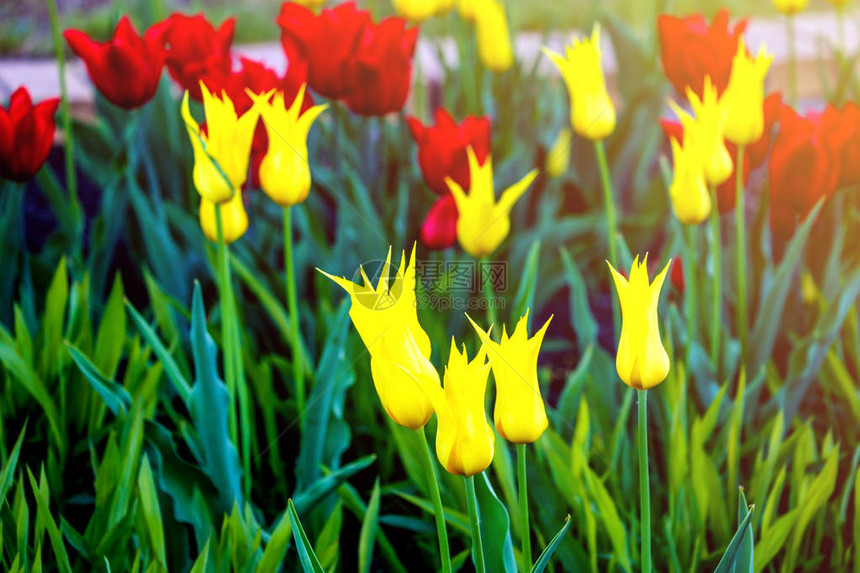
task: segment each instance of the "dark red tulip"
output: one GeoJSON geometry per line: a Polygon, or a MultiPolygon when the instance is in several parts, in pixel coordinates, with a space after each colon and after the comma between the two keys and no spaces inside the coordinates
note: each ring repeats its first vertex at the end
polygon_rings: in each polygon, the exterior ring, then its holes
{"type": "Polygon", "coordinates": [[[710,76],[719,94],[726,89],[732,69],[732,61],[738,46],[738,40],[745,31],[747,24],[746,20],[742,20],[735,25],[733,29],[729,29],[729,13],[725,10],[721,10],[709,26],[701,14],[680,18],[664,14],[658,17],[658,25],[661,59],[666,76],[677,91],[683,95],[688,86],[701,97],[703,90],[705,76],[710,76]]]}
{"type": "Polygon", "coordinates": [[[448,193],[437,199],[431,208],[421,226],[419,236],[422,243],[431,249],[441,250],[452,246],[456,243],[457,237],[456,227],[458,218],[458,212],[456,204],[452,195],[448,193]]]}
{"type": "Polygon", "coordinates": [[[33,105],[29,92],[22,85],[12,95],[7,109],[0,106],[0,177],[19,182],[24,182],[32,178],[46,161],[52,145],[55,128],[55,115],[60,99],[54,98],[33,105]]]}
{"type": "Polygon", "coordinates": [[[175,13],[165,21],[166,29],[164,38],[167,51],[166,61],[169,74],[183,89],[188,90],[191,97],[198,100],[202,98],[199,83],[203,79],[208,88],[223,82],[231,75],[232,62],[230,51],[234,33],[235,19],[231,17],[225,20],[217,30],[202,14],[191,16],[175,13]]]}
{"type": "Polygon", "coordinates": [[[437,107],[434,126],[423,126],[417,118],[411,117],[406,119],[418,149],[418,161],[425,182],[432,191],[441,195],[449,193],[445,178],[450,177],[464,189],[468,190],[470,185],[469,167],[466,149],[470,145],[474,150],[478,161],[483,163],[490,152],[491,128],[489,118],[483,117],[468,116],[458,125],[447,110],[437,107]]]}
{"type": "Polygon", "coordinates": [[[790,106],[784,105],[781,112],[779,133],[775,140],[771,154],[769,167],[770,185],[770,220],[773,233],[777,238],[786,238],[791,235],[798,221],[805,217],[818,200],[833,193],[839,186],[842,163],[842,151],[848,142],[856,133],[856,127],[841,120],[840,112],[830,105],[821,113],[812,113],[805,116],[798,115],[790,106]]]}
{"type": "Polygon", "coordinates": [[[150,27],[142,38],[136,31],[127,16],[123,16],[118,23],[112,40],[101,44],[93,40],[83,32],[71,29],[64,32],[64,36],[71,48],[85,63],[90,77],[98,90],[107,99],[116,105],[128,109],[136,108],[148,102],[154,95],[159,83],[165,60],[164,42],[163,37],[166,30],[164,23],[150,27]]]}
{"type": "Polygon", "coordinates": [[[678,256],[672,259],[672,265],[670,271],[670,282],[679,293],[683,294],[685,291],[686,282],[682,257],[678,256]]]}
{"type": "Polygon", "coordinates": [[[376,24],[369,24],[365,27],[356,51],[347,61],[345,68],[349,88],[344,98],[346,104],[353,112],[366,116],[380,116],[401,110],[405,103],[410,90],[412,63],[419,28],[406,29],[406,20],[393,17],[376,24]]]}
{"type": "Polygon", "coordinates": [[[297,61],[307,62],[308,82],[312,89],[326,98],[337,99],[344,97],[350,89],[351,74],[347,74],[347,63],[353,56],[362,38],[365,27],[371,23],[370,13],[356,9],[354,2],[346,2],[322,11],[319,15],[304,7],[292,2],[285,2],[282,6],[277,22],[281,29],[281,42],[291,67],[297,61]]]}

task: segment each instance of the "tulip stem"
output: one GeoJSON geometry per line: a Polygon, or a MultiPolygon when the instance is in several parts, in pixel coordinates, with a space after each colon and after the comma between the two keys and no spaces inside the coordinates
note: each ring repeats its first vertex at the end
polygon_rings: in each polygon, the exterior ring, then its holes
{"type": "Polygon", "coordinates": [[[487,315],[490,325],[495,325],[497,320],[497,315],[495,305],[495,293],[492,281],[492,274],[489,272],[490,266],[487,258],[482,258],[479,262],[479,280],[481,280],[487,305],[487,315]],[[484,275],[484,271],[486,268],[488,272],[486,278],[484,275]]]}
{"type": "Polygon", "coordinates": [[[528,500],[527,475],[526,469],[527,455],[527,444],[517,444],[517,460],[518,482],[519,507],[520,511],[522,528],[522,547],[523,559],[526,565],[525,569],[531,569],[532,563],[528,500]]]}
{"type": "MultiPolygon", "coordinates": [[[[720,217],[716,188],[711,186],[712,207],[710,217],[712,236],[713,280],[713,285],[711,315],[711,322],[710,353],[712,362],[716,372],[719,372],[720,333],[722,312],[721,305],[722,294],[721,284],[722,274],[721,270],[722,244],[720,217]]],[[[691,264],[695,261],[691,260],[691,264]]]]}
{"type": "Polygon", "coordinates": [[[746,280],[746,241],[745,218],[744,191],[743,173],[744,147],[739,145],[736,169],[736,204],[735,208],[736,224],[736,253],[737,275],[737,322],[738,334],[741,346],[741,363],[745,360],[747,353],[747,303],[746,280]]]}
{"type": "Polygon", "coordinates": [[[284,256],[288,304],[290,317],[292,340],[293,369],[296,393],[297,410],[300,418],[305,414],[305,383],[303,366],[303,356],[299,323],[299,313],[297,299],[294,265],[291,207],[284,207],[283,211],[284,221],[283,225],[284,239],[284,256]]]}
{"type": "Polygon", "coordinates": [[[686,370],[689,375],[692,372],[690,366],[697,327],[697,302],[696,263],[697,259],[696,250],[696,227],[688,225],[685,227],[687,254],[687,263],[684,267],[686,286],[685,285],[686,295],[685,299],[687,306],[686,312],[687,316],[687,338],[686,361],[686,370]]]}
{"type": "Polygon", "coordinates": [[[651,573],[651,527],[650,504],[650,491],[648,465],[647,419],[647,390],[638,390],[638,440],[639,458],[641,521],[641,573],[651,573]]]}
{"type": "Polygon", "coordinates": [[[76,175],[74,159],[74,141],[70,108],[65,73],[65,54],[63,38],[58,16],[57,4],[56,0],[47,0],[47,4],[58,70],[61,98],[60,108],[63,131],[63,144],[65,160],[66,178],[66,185],[71,203],[76,228],[74,229],[72,251],[76,259],[80,252],[83,229],[83,214],[78,196],[76,175]]]}
{"type": "Polygon", "coordinates": [[[485,573],[485,569],[483,549],[480,526],[480,518],[474,482],[476,476],[472,475],[464,478],[465,482],[471,528],[473,546],[472,551],[477,573],[485,573]]]}
{"type": "Polygon", "coordinates": [[[791,15],[787,17],[787,40],[789,51],[788,73],[789,77],[789,87],[790,101],[792,106],[796,106],[798,101],[797,86],[797,68],[796,45],[795,22],[795,17],[791,15]]]}
{"type": "Polygon", "coordinates": [[[445,519],[434,461],[423,426],[417,430],[420,435],[424,450],[426,477],[434,507],[435,519],[439,544],[442,573],[451,573],[452,567],[445,519]]]}
{"type": "Polygon", "coordinates": [[[250,494],[251,479],[250,464],[251,435],[249,426],[250,420],[247,391],[244,382],[244,370],[242,362],[240,334],[236,318],[236,310],[231,276],[228,247],[224,238],[222,215],[222,204],[215,204],[215,213],[218,248],[219,290],[221,301],[222,323],[222,343],[224,347],[224,373],[230,397],[229,424],[231,439],[238,448],[239,444],[238,428],[241,423],[241,454],[243,466],[243,481],[245,494],[250,494]],[[238,400],[238,412],[236,406],[238,400]]]}
{"type": "MultiPolygon", "coordinates": [[[[605,215],[607,224],[608,245],[610,262],[614,265],[618,265],[617,228],[617,219],[614,201],[614,196],[604,142],[600,140],[594,142],[599,167],[604,200],[605,215]]],[[[616,336],[620,330],[620,310],[616,299],[612,296],[612,305],[614,332],[616,336]]]]}

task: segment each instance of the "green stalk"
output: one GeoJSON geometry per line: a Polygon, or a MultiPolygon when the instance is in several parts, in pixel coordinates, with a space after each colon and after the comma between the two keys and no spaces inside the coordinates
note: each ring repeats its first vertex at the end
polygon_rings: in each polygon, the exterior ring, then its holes
{"type": "MultiPolygon", "coordinates": [[[[614,200],[614,196],[604,142],[600,140],[594,142],[599,167],[604,200],[605,214],[607,225],[609,256],[610,262],[614,265],[618,266],[617,225],[617,218],[614,200]]],[[[620,331],[620,311],[617,299],[612,296],[613,322],[616,336],[620,331]]]]}
{"type": "Polygon", "coordinates": [[[434,461],[426,436],[423,426],[416,431],[420,434],[424,452],[426,476],[434,507],[434,512],[440,551],[440,557],[443,573],[451,573],[452,569],[451,559],[443,506],[442,503],[434,461]]]}
{"type": "Polygon", "coordinates": [[[482,275],[482,266],[489,261],[487,258],[482,258],[479,262],[479,267],[478,271],[479,275],[479,279],[483,282],[484,295],[487,302],[487,314],[488,320],[491,325],[495,325],[497,321],[497,313],[494,305],[495,299],[495,292],[491,281],[489,280],[484,281],[484,277],[482,275]]]}
{"type": "Polygon", "coordinates": [[[719,372],[719,362],[720,342],[722,291],[721,285],[722,277],[721,267],[722,245],[720,218],[716,188],[711,185],[712,208],[710,218],[712,237],[713,279],[711,317],[710,355],[715,371],[719,372]]]}
{"type": "Polygon", "coordinates": [[[697,259],[696,248],[696,226],[685,225],[685,229],[687,254],[687,263],[684,267],[686,278],[685,295],[687,322],[687,339],[686,360],[687,372],[690,373],[690,366],[697,327],[697,290],[696,263],[697,259]]]}
{"type": "Polygon", "coordinates": [[[789,79],[789,94],[791,105],[796,107],[798,99],[797,88],[797,68],[796,45],[795,22],[795,17],[792,15],[787,17],[787,40],[789,51],[789,65],[788,69],[789,79]]]}
{"type": "Polygon", "coordinates": [[[78,196],[76,175],[74,159],[74,140],[65,74],[65,54],[61,28],[59,22],[56,0],[48,0],[47,3],[59,77],[61,98],[60,109],[64,138],[64,148],[66,175],[66,185],[70,200],[76,226],[73,237],[72,253],[76,259],[80,256],[80,243],[83,227],[83,214],[78,196]]]}
{"type": "Polygon", "coordinates": [[[292,234],[291,207],[284,207],[283,211],[284,217],[284,252],[288,308],[290,318],[292,337],[293,371],[296,388],[297,402],[297,410],[301,418],[304,414],[305,410],[306,391],[304,375],[303,354],[301,343],[301,335],[299,325],[299,313],[297,299],[294,266],[293,239],[292,234]]]}
{"type": "Polygon", "coordinates": [[[641,520],[641,573],[651,573],[651,527],[650,504],[650,490],[648,468],[647,418],[647,390],[638,390],[639,397],[638,404],[639,417],[638,422],[639,468],[640,488],[641,520]]]}
{"type": "Polygon", "coordinates": [[[230,268],[228,247],[224,238],[221,204],[215,204],[215,210],[218,248],[219,290],[221,299],[222,321],[222,339],[224,347],[224,372],[230,398],[230,414],[228,420],[231,439],[234,444],[240,445],[238,429],[241,424],[241,454],[243,466],[244,488],[246,495],[250,493],[251,480],[250,463],[250,445],[251,439],[247,389],[244,382],[244,370],[242,362],[240,335],[236,318],[236,310],[230,268]]]}
{"type": "Polygon", "coordinates": [[[532,563],[528,501],[527,475],[526,468],[527,444],[517,444],[517,461],[518,483],[519,505],[522,527],[522,547],[523,559],[527,569],[531,569],[532,563]]]}
{"type": "Polygon", "coordinates": [[[736,223],[736,250],[738,302],[737,307],[737,325],[741,348],[741,361],[745,360],[747,353],[747,307],[746,284],[746,241],[743,172],[744,147],[739,145],[736,169],[736,203],[735,207],[736,223]]]}
{"type": "Polygon", "coordinates": [[[485,567],[482,541],[480,527],[480,519],[474,481],[475,477],[473,476],[464,477],[466,488],[467,500],[468,504],[473,546],[472,550],[477,573],[486,573],[485,567]]]}

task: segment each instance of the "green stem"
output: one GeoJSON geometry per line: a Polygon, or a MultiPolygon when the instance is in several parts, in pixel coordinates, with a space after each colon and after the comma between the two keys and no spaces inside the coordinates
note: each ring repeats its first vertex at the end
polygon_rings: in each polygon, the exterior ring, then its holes
{"type": "Polygon", "coordinates": [[[795,22],[795,17],[792,15],[787,17],[787,40],[789,51],[789,64],[788,68],[789,80],[789,94],[791,105],[796,106],[798,101],[797,86],[797,68],[796,45],[795,22]]]}
{"type": "Polygon", "coordinates": [[[651,573],[651,527],[650,504],[650,491],[648,467],[647,418],[647,390],[638,390],[638,410],[639,414],[638,425],[639,465],[641,517],[641,573],[651,573]]]}
{"type": "Polygon", "coordinates": [[[684,268],[686,275],[685,295],[687,320],[687,339],[686,360],[687,372],[690,373],[690,367],[697,326],[697,284],[696,269],[697,265],[696,242],[696,227],[687,225],[684,230],[686,237],[685,243],[687,251],[686,264],[684,268]]]}
{"type": "Polygon", "coordinates": [[[472,550],[477,573],[486,573],[485,567],[482,541],[480,527],[480,519],[474,481],[475,475],[464,477],[465,482],[471,529],[473,546],[472,550]]]}
{"type": "Polygon", "coordinates": [[[47,0],[47,5],[58,69],[61,97],[60,110],[63,129],[66,176],[66,185],[70,200],[76,227],[73,237],[72,254],[77,259],[80,254],[81,242],[83,227],[83,214],[78,196],[76,175],[74,159],[74,140],[70,107],[65,74],[65,55],[63,38],[59,20],[56,0],[47,0]]]}
{"type": "Polygon", "coordinates": [[[487,315],[490,325],[495,325],[497,321],[497,315],[495,305],[495,292],[492,283],[491,276],[483,277],[483,266],[489,268],[488,259],[482,258],[479,262],[479,278],[483,284],[484,295],[487,303],[487,315]]]}
{"type": "Polygon", "coordinates": [[[710,355],[715,371],[719,372],[719,363],[721,319],[722,292],[721,283],[722,279],[721,262],[722,239],[721,235],[720,216],[716,189],[713,185],[711,189],[712,207],[710,218],[712,237],[713,277],[711,319],[710,355]]]}
{"type": "MultiPolygon", "coordinates": [[[[609,256],[610,262],[614,265],[618,266],[617,225],[617,217],[615,207],[613,190],[604,142],[600,140],[594,142],[599,167],[604,200],[604,206],[607,225],[609,256]]],[[[617,299],[612,296],[613,322],[616,336],[620,331],[620,311],[617,299]]]]}
{"type": "Polygon", "coordinates": [[[434,507],[435,519],[440,551],[440,557],[443,573],[451,573],[452,567],[445,519],[434,461],[426,436],[423,426],[417,430],[420,435],[425,457],[425,466],[427,482],[429,487],[434,507]]]}
{"type": "Polygon", "coordinates": [[[292,336],[293,372],[296,388],[297,410],[301,418],[304,414],[305,408],[306,392],[303,366],[303,354],[301,342],[301,335],[299,325],[299,313],[297,299],[294,266],[293,239],[292,234],[291,207],[284,207],[284,253],[287,294],[292,336]]]}
{"type": "Polygon", "coordinates": [[[747,301],[746,278],[746,240],[743,174],[744,146],[739,146],[736,170],[736,203],[735,207],[736,223],[736,253],[737,275],[737,322],[738,334],[741,346],[741,363],[745,360],[747,353],[747,301]]]}
{"type": "Polygon", "coordinates": [[[250,465],[251,455],[250,413],[241,352],[241,338],[236,316],[236,309],[231,276],[228,247],[224,238],[222,214],[222,204],[215,204],[218,247],[219,286],[222,315],[222,339],[224,347],[224,371],[230,399],[230,414],[228,419],[231,438],[234,444],[240,445],[238,429],[241,424],[241,454],[243,466],[243,482],[246,495],[250,493],[251,479],[250,465]]]}
{"type": "Polygon", "coordinates": [[[532,563],[528,500],[528,494],[526,464],[527,460],[527,444],[517,444],[517,461],[518,483],[519,505],[522,528],[522,547],[523,559],[527,569],[531,569],[532,563]]]}

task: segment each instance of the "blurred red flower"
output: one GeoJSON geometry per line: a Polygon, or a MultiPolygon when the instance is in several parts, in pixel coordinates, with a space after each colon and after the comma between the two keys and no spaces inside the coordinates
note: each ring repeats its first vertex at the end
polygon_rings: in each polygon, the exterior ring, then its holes
{"type": "MultiPolygon", "coordinates": [[[[680,255],[672,258],[672,265],[670,271],[670,282],[679,293],[683,294],[685,291],[686,282],[684,270],[683,260],[680,255]]],[[[655,272],[659,272],[658,268],[655,272]]]]}
{"type": "Polygon", "coordinates": [[[281,29],[281,42],[291,67],[298,61],[307,61],[308,82],[312,89],[324,97],[332,99],[339,99],[346,95],[350,87],[347,71],[347,62],[353,55],[361,39],[366,25],[370,23],[371,18],[368,12],[358,10],[353,2],[345,2],[333,8],[325,9],[318,15],[307,8],[292,2],[285,2],[282,6],[277,22],[281,29]]]}
{"type": "Polygon", "coordinates": [[[232,64],[230,51],[234,33],[235,19],[231,17],[225,20],[217,30],[202,14],[191,16],[175,13],[165,20],[166,30],[164,38],[167,51],[166,61],[169,74],[183,89],[188,90],[191,97],[199,101],[202,97],[199,84],[200,80],[204,80],[207,86],[225,81],[230,74],[232,64]]]}
{"type": "Polygon", "coordinates": [[[822,112],[800,116],[789,105],[783,105],[780,120],[780,129],[772,150],[769,167],[770,185],[770,223],[775,237],[784,239],[791,235],[799,219],[805,217],[819,199],[830,195],[839,187],[842,162],[842,153],[847,143],[857,132],[857,127],[843,120],[842,113],[830,105],[822,112]]]}
{"type": "Polygon", "coordinates": [[[23,85],[12,94],[8,108],[0,107],[0,177],[14,181],[23,182],[32,178],[46,161],[52,145],[55,128],[55,115],[60,100],[56,98],[46,100],[34,106],[28,91],[23,85]]]}
{"type": "Polygon", "coordinates": [[[848,102],[841,111],[841,120],[847,125],[853,127],[854,134],[845,145],[842,152],[842,167],[840,171],[840,178],[839,185],[840,187],[860,184],[860,107],[854,102],[848,102]]]}
{"type": "Polygon", "coordinates": [[[443,108],[436,108],[434,126],[424,126],[415,116],[406,119],[418,149],[418,161],[426,184],[435,193],[442,195],[431,208],[421,227],[420,240],[431,249],[443,249],[452,246],[456,241],[457,207],[444,180],[449,176],[467,191],[470,186],[470,175],[466,149],[470,146],[474,149],[478,161],[483,163],[491,151],[491,127],[489,118],[468,116],[458,125],[448,111],[443,108]]]}
{"type": "Polygon", "coordinates": [[[710,76],[720,95],[727,87],[732,67],[732,61],[737,49],[739,39],[745,31],[747,24],[746,20],[740,20],[731,31],[729,27],[729,13],[725,10],[721,10],[709,26],[701,14],[680,18],[664,14],[658,16],[658,25],[661,59],[665,73],[670,82],[679,93],[683,94],[688,86],[701,97],[703,90],[705,76],[710,76]]]}
{"type": "Polygon", "coordinates": [[[118,23],[112,40],[104,43],[96,42],[82,31],[71,29],[65,31],[64,36],[71,48],[85,63],[89,74],[96,87],[103,96],[116,105],[128,109],[136,108],[148,102],[153,96],[158,86],[165,60],[164,42],[163,37],[166,30],[164,23],[154,25],[148,29],[142,37],[138,34],[127,16],[123,16],[118,23]]]}

